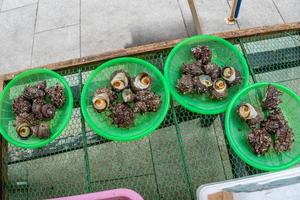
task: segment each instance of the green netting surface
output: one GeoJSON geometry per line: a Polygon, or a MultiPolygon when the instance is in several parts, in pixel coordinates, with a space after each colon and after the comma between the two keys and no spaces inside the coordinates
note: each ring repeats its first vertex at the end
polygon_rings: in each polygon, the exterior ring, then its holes
{"type": "MultiPolygon", "coordinates": [[[[224,136],[223,115],[202,115],[191,113],[172,101],[167,117],[159,128],[151,135],[141,140],[126,143],[109,141],[95,134],[88,126],[81,115],[79,101],[81,89],[91,71],[101,63],[92,65],[80,66],[69,70],[57,71],[66,78],[72,89],[74,97],[74,107],[72,119],[62,135],[49,145],[40,149],[30,150],[17,148],[8,144],[8,152],[4,160],[7,174],[1,173],[6,183],[2,187],[10,199],[38,199],[51,198],[105,190],[117,188],[129,188],[138,192],[146,199],[195,199],[195,192],[198,187],[203,184],[256,174],[261,172],[249,166],[239,159],[229,146],[224,136]]],[[[299,32],[288,32],[283,33],[232,40],[245,56],[249,64],[253,82],[262,81],[268,81],[279,82],[290,87],[300,94],[300,41],[299,32]]],[[[136,56],[151,62],[161,70],[169,50],[136,56]]]]}

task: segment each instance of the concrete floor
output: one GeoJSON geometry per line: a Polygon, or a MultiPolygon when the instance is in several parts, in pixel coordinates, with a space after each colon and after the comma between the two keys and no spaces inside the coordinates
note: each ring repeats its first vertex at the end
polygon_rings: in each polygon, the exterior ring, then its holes
{"type": "MultiPolygon", "coordinates": [[[[6,73],[26,68],[30,66],[37,66],[60,61],[138,45],[190,36],[196,34],[188,4],[186,0],[134,0],[130,1],[114,0],[105,0],[101,1],[93,0],[0,0],[0,56],[0,73],[6,73]]],[[[243,0],[237,25],[226,25],[223,20],[228,16],[232,0],[195,0],[203,33],[209,33],[281,23],[300,21],[300,2],[296,0],[272,0],[243,0]]]]}

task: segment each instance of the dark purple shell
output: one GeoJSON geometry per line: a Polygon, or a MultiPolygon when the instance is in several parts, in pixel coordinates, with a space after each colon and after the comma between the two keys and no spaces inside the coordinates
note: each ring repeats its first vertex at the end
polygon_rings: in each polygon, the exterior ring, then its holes
{"type": "Polygon", "coordinates": [[[190,93],[192,92],[194,87],[193,86],[193,80],[191,75],[187,75],[183,74],[180,79],[177,80],[177,83],[176,87],[178,90],[179,91],[184,94],[190,93]]]}
{"type": "Polygon", "coordinates": [[[212,80],[213,81],[221,77],[221,69],[218,65],[210,63],[208,64],[203,66],[203,70],[205,74],[210,76],[212,80]]]}
{"type": "Polygon", "coordinates": [[[117,103],[119,104],[116,104],[112,107],[111,114],[110,116],[114,124],[115,124],[119,127],[126,128],[128,128],[134,124],[134,121],[135,115],[131,108],[126,104],[122,103],[117,103]]]}
{"type": "Polygon", "coordinates": [[[136,99],[137,103],[139,101],[145,102],[145,103],[147,107],[147,111],[153,112],[157,111],[160,107],[161,105],[161,101],[160,96],[157,95],[151,91],[145,90],[141,90],[143,91],[138,91],[136,94],[136,99]]]}
{"type": "Polygon", "coordinates": [[[64,104],[66,99],[64,91],[64,87],[63,87],[59,85],[55,85],[55,86],[50,87],[46,89],[46,92],[50,99],[53,105],[58,108],[62,107],[64,104]]]}
{"type": "Polygon", "coordinates": [[[46,103],[48,104],[43,105],[41,109],[42,114],[45,120],[53,119],[55,115],[56,111],[55,105],[54,107],[52,104],[46,103]]]}
{"type": "Polygon", "coordinates": [[[275,149],[278,153],[291,150],[293,142],[294,142],[294,138],[293,134],[292,129],[291,129],[287,126],[284,127],[279,129],[278,129],[275,134],[275,143],[274,147],[275,149]]]}
{"type": "Polygon", "coordinates": [[[40,98],[44,98],[45,96],[45,91],[41,89],[40,89],[35,85],[33,86],[29,86],[25,87],[25,88],[23,92],[23,96],[27,99],[31,101],[33,101],[35,99],[40,98]]]}
{"type": "Polygon", "coordinates": [[[139,101],[135,103],[133,110],[135,113],[143,113],[147,112],[147,106],[145,102],[143,101],[139,101]]]}
{"type": "Polygon", "coordinates": [[[46,81],[42,81],[38,83],[37,82],[36,86],[38,89],[42,90],[46,91],[45,90],[47,86],[47,85],[46,81]]]}
{"type": "Polygon", "coordinates": [[[251,147],[251,148],[255,154],[260,155],[265,154],[269,149],[272,143],[272,139],[270,134],[264,129],[252,129],[248,136],[248,141],[251,147]]]}
{"type": "Polygon", "coordinates": [[[281,101],[280,97],[282,93],[273,86],[271,85],[269,85],[267,91],[265,99],[262,102],[262,107],[267,110],[271,110],[277,108],[277,107],[281,102],[281,101]]]}
{"type": "Polygon", "coordinates": [[[40,125],[36,126],[32,126],[31,129],[34,135],[41,139],[49,138],[51,134],[50,128],[48,124],[44,122],[43,121],[40,125]]]}
{"type": "Polygon", "coordinates": [[[271,134],[275,134],[279,128],[280,129],[281,129],[287,126],[288,126],[287,121],[286,121],[282,112],[280,108],[276,108],[276,109],[270,112],[268,117],[262,124],[262,126],[271,134]]]}
{"type": "Polygon", "coordinates": [[[29,125],[35,125],[36,123],[36,119],[34,115],[32,114],[34,113],[22,113],[17,116],[15,121],[14,124],[15,127],[18,127],[20,124],[25,123],[29,125]]]}
{"type": "Polygon", "coordinates": [[[227,89],[223,92],[221,92],[221,93],[214,89],[212,89],[211,92],[211,97],[212,99],[221,100],[225,99],[227,97],[228,93],[227,89]]]}
{"type": "Polygon", "coordinates": [[[210,63],[212,58],[212,53],[210,49],[209,50],[208,46],[198,46],[196,47],[191,49],[193,56],[194,54],[195,59],[201,61],[202,64],[204,65],[210,63]]]}
{"type": "Polygon", "coordinates": [[[22,96],[20,96],[16,98],[13,101],[12,108],[15,114],[19,115],[19,114],[27,112],[26,113],[32,112],[31,111],[31,104],[27,99],[22,96]]]}
{"type": "Polygon", "coordinates": [[[44,118],[43,115],[42,111],[41,110],[44,104],[45,105],[47,102],[43,99],[35,99],[32,104],[32,113],[34,114],[36,119],[42,120],[44,118]]]}
{"type": "Polygon", "coordinates": [[[98,95],[99,94],[106,93],[108,96],[111,104],[115,99],[116,101],[117,96],[115,92],[109,88],[105,87],[104,88],[100,88],[98,89],[94,92],[94,96],[98,95]]]}
{"type": "Polygon", "coordinates": [[[200,61],[196,61],[196,62],[189,64],[183,64],[181,70],[183,74],[185,74],[193,76],[198,76],[202,74],[203,74],[203,72],[201,68],[201,63],[198,62],[200,61]]]}

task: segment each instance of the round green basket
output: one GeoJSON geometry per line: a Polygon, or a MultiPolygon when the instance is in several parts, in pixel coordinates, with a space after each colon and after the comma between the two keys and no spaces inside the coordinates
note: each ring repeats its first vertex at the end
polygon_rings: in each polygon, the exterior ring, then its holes
{"type": "Polygon", "coordinates": [[[169,107],[170,99],[170,93],[164,78],[160,71],[153,65],[141,59],[124,57],[122,58],[114,59],[104,63],[91,73],[84,85],[81,96],[81,107],[84,118],[90,127],[98,134],[108,139],[120,141],[128,141],[140,139],[152,132],[159,126],[166,116],[169,107]],[[162,103],[161,106],[157,112],[150,112],[136,116],[134,126],[129,128],[119,128],[113,124],[107,112],[97,113],[94,109],[92,103],[92,98],[95,90],[101,87],[105,87],[110,85],[109,78],[114,71],[120,69],[127,71],[130,76],[134,76],[143,71],[151,75],[153,79],[151,90],[160,95],[162,103]]]}
{"type": "Polygon", "coordinates": [[[3,91],[0,96],[0,131],[3,137],[10,143],[19,147],[28,148],[38,148],[48,144],[61,134],[64,129],[67,125],[72,115],[73,97],[71,90],[68,84],[64,78],[55,72],[47,69],[31,69],[33,70],[28,70],[18,75],[6,85],[3,91]],[[21,95],[25,87],[29,85],[33,85],[39,82],[39,81],[43,81],[46,80],[48,88],[56,84],[59,84],[63,86],[65,90],[66,102],[62,108],[57,109],[55,116],[52,120],[46,122],[50,125],[51,135],[48,139],[40,139],[36,137],[32,136],[25,140],[21,139],[17,134],[14,126],[13,128],[13,123],[16,117],[12,109],[12,105],[13,99],[21,95]]]}
{"type": "Polygon", "coordinates": [[[274,83],[260,82],[262,83],[257,83],[245,88],[236,95],[230,104],[226,112],[225,123],[226,135],[230,145],[240,158],[250,165],[258,169],[266,171],[273,171],[285,169],[297,163],[300,159],[300,125],[298,117],[300,110],[300,97],[290,89],[282,85],[274,83]],[[278,154],[275,151],[272,146],[265,155],[258,156],[252,152],[247,140],[247,136],[250,130],[246,123],[239,117],[236,111],[239,105],[247,102],[256,107],[261,108],[260,104],[266,93],[267,88],[270,83],[283,93],[281,97],[282,102],[279,105],[283,112],[289,125],[293,130],[295,140],[290,151],[278,154]]]}
{"type": "Polygon", "coordinates": [[[174,47],[168,56],[165,65],[164,70],[164,74],[167,82],[170,88],[171,93],[177,102],[190,111],[202,114],[216,114],[224,112],[229,103],[237,92],[243,88],[248,85],[249,79],[249,75],[248,66],[243,56],[237,48],[233,45],[227,41],[221,38],[213,36],[207,35],[198,35],[186,39],[181,42],[174,47]],[[205,95],[187,94],[184,95],[177,91],[176,86],[176,82],[181,74],[180,69],[183,63],[190,63],[195,60],[190,49],[199,45],[204,45],[209,47],[212,51],[212,63],[215,63],[221,66],[231,66],[240,71],[242,79],[242,83],[233,87],[229,89],[227,98],[221,101],[213,100],[205,95]]]}

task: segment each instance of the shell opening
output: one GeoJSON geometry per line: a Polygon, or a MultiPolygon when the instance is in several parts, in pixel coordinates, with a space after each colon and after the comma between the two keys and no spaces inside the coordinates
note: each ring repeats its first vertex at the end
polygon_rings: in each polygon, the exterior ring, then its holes
{"type": "Polygon", "coordinates": [[[95,106],[99,109],[105,109],[106,107],[106,101],[103,99],[97,99],[94,104],[95,104],[95,106]]]}
{"type": "Polygon", "coordinates": [[[239,112],[240,116],[246,119],[250,116],[250,108],[246,105],[244,105],[239,108],[239,112]]]}
{"type": "Polygon", "coordinates": [[[17,132],[20,137],[24,138],[28,137],[31,133],[31,130],[29,126],[27,125],[29,124],[23,123],[17,128],[17,132]]]}
{"type": "Polygon", "coordinates": [[[107,94],[105,93],[101,93],[103,94],[100,94],[94,97],[93,100],[93,105],[96,110],[102,110],[106,109],[109,105],[109,98],[107,94]]]}
{"type": "Polygon", "coordinates": [[[118,90],[122,90],[126,87],[128,86],[128,78],[124,72],[120,72],[116,74],[111,80],[111,84],[113,88],[118,90]]]}
{"type": "Polygon", "coordinates": [[[236,75],[235,69],[232,67],[225,67],[223,71],[223,78],[228,81],[230,81],[230,82],[235,80],[236,76],[235,73],[236,75]]]}
{"type": "Polygon", "coordinates": [[[23,137],[25,137],[29,135],[30,131],[29,127],[23,127],[19,129],[19,134],[23,137]]]}
{"type": "Polygon", "coordinates": [[[217,81],[216,86],[217,89],[224,89],[226,86],[225,82],[223,81],[217,81]]]}
{"type": "Polygon", "coordinates": [[[211,77],[210,77],[206,75],[201,75],[199,78],[201,83],[206,86],[209,87],[213,85],[212,80],[211,82],[211,77]]]}
{"type": "Polygon", "coordinates": [[[214,85],[214,89],[218,92],[220,92],[220,93],[225,91],[227,87],[226,83],[224,82],[226,81],[221,80],[217,80],[214,85]]]}
{"type": "Polygon", "coordinates": [[[123,81],[119,80],[115,80],[114,82],[113,80],[112,86],[116,89],[120,89],[120,90],[125,88],[125,85],[123,81]]]}
{"type": "Polygon", "coordinates": [[[257,115],[257,113],[253,106],[247,103],[248,104],[245,104],[241,106],[240,106],[238,111],[240,116],[245,119],[251,119],[256,117],[257,115]]]}
{"type": "Polygon", "coordinates": [[[138,74],[134,80],[134,85],[136,88],[141,90],[149,88],[150,84],[151,86],[151,80],[152,82],[150,75],[144,72],[142,73],[139,74],[139,76],[138,74]]]}
{"type": "Polygon", "coordinates": [[[149,76],[147,75],[145,75],[141,77],[140,82],[145,85],[149,85],[151,81],[149,76]]]}

